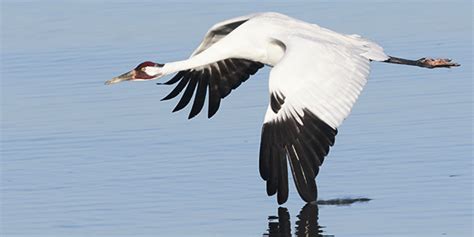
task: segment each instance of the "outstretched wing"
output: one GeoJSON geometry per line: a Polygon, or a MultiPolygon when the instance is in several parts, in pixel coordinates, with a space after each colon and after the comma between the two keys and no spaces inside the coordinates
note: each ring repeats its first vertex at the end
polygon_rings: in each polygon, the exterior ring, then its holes
{"type": "Polygon", "coordinates": [[[309,202],[317,200],[317,191],[315,179],[321,165],[330,148],[334,144],[337,128],[348,115],[352,107],[366,83],[369,72],[369,59],[363,56],[363,52],[358,47],[295,37],[286,46],[286,52],[283,58],[272,70],[270,74],[270,100],[262,130],[260,153],[260,175],[266,181],[267,195],[273,195],[278,192],[277,199],[280,204],[284,203],[288,198],[287,158],[290,165],[296,187],[303,200],[309,202]]]}
{"type": "MultiPolygon", "coordinates": [[[[240,84],[248,79],[250,75],[255,74],[260,68],[264,66],[262,63],[240,58],[229,58],[208,65],[193,69],[178,72],[175,76],[164,84],[170,85],[179,82],[173,90],[165,97],[161,100],[168,100],[174,98],[184,90],[182,97],[173,111],[174,112],[181,110],[190,102],[195,91],[195,97],[188,119],[196,116],[203,108],[207,91],[209,94],[208,104],[209,103],[208,117],[211,118],[217,111],[220,105],[220,100],[228,95],[232,89],[236,89],[240,84]]],[[[250,19],[253,15],[249,15],[228,20],[214,25],[205,36],[203,41],[193,53],[191,57],[195,56],[223,38],[246,21],[250,19]]]]}
{"type": "Polygon", "coordinates": [[[234,18],[217,23],[209,29],[201,43],[195,50],[192,54],[191,57],[196,55],[205,50],[218,41],[227,35],[242,24],[249,20],[251,18],[257,14],[252,14],[250,15],[242,16],[234,18]]]}

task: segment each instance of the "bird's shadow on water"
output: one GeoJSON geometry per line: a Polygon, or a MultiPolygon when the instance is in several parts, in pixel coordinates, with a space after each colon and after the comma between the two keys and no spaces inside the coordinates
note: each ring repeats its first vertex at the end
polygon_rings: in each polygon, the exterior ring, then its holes
{"type": "MultiPolygon", "coordinates": [[[[349,205],[358,202],[367,202],[371,200],[367,198],[357,198],[355,199],[342,199],[320,200],[315,204],[309,203],[303,206],[297,217],[295,224],[295,236],[300,237],[300,236],[311,237],[334,237],[334,235],[327,235],[323,234],[323,228],[326,228],[318,223],[319,215],[319,210],[318,205],[349,205]]],[[[265,237],[292,237],[292,232],[290,218],[290,214],[287,208],[283,207],[278,207],[278,216],[268,216],[268,230],[262,235],[265,237]]]]}

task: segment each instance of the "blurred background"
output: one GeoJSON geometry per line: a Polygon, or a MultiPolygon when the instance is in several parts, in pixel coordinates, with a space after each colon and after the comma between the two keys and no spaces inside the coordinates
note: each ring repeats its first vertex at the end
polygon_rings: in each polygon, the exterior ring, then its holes
{"type": "Polygon", "coordinates": [[[259,1],[117,1],[1,0],[1,135],[0,236],[260,236],[269,230],[268,217],[279,213],[275,197],[267,197],[264,182],[258,174],[258,153],[261,127],[268,100],[268,68],[261,70],[224,100],[217,114],[210,120],[202,113],[194,119],[187,121],[187,110],[171,113],[176,101],[159,102],[173,87],[156,86],[154,82],[122,83],[115,86],[103,86],[104,81],[120,74],[147,60],[163,63],[187,58],[213,23],[252,12],[277,11],[342,33],[359,34],[381,44],[389,55],[415,59],[423,57],[448,57],[461,64],[460,68],[432,70],[373,62],[369,82],[349,117],[339,130],[335,145],[326,159],[317,179],[320,199],[367,197],[373,200],[348,206],[320,206],[318,210],[306,210],[294,187],[290,185],[290,198],[283,206],[287,211],[292,234],[302,211],[310,213],[308,218],[318,222],[324,235],[347,236],[471,236],[473,216],[472,59],[472,0],[421,1],[259,1]]]}

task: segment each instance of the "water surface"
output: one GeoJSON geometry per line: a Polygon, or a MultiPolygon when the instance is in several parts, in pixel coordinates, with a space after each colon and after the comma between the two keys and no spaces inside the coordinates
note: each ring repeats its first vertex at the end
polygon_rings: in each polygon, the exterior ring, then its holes
{"type": "Polygon", "coordinates": [[[468,1],[399,2],[363,1],[356,3],[337,1],[291,3],[263,1],[258,3],[247,1],[227,3],[204,1],[197,2],[151,1],[2,1],[2,54],[1,87],[2,91],[1,164],[1,236],[262,236],[278,216],[293,235],[305,220],[324,235],[345,236],[472,236],[472,107],[472,3],[468,1]],[[268,69],[261,70],[222,102],[219,112],[209,121],[204,114],[188,122],[187,111],[171,114],[176,101],[162,102],[158,101],[173,88],[158,87],[153,83],[124,83],[109,88],[102,83],[146,60],[165,62],[188,57],[209,27],[220,20],[252,12],[272,10],[280,12],[342,32],[360,34],[383,45],[389,54],[414,59],[426,56],[450,57],[463,65],[459,69],[433,70],[374,63],[368,84],[350,116],[339,130],[336,142],[318,177],[319,197],[323,199],[368,197],[373,201],[345,206],[324,206],[306,208],[292,186],[288,202],[280,208],[275,199],[266,196],[264,183],[258,175],[258,154],[261,124],[268,101],[267,88],[268,69]]]}

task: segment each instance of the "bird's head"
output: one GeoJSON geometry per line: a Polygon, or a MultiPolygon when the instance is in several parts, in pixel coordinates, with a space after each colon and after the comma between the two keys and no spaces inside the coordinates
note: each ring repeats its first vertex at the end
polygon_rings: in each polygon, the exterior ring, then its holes
{"type": "Polygon", "coordinates": [[[163,68],[164,64],[155,63],[150,61],[145,61],[147,62],[140,63],[137,67],[132,70],[112,79],[105,82],[106,85],[109,85],[117,83],[124,81],[143,81],[157,79],[164,75],[161,69],[163,68]]]}

